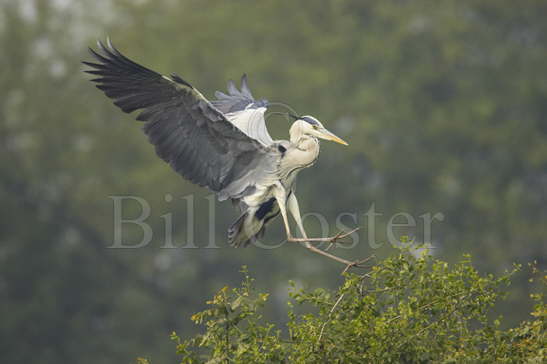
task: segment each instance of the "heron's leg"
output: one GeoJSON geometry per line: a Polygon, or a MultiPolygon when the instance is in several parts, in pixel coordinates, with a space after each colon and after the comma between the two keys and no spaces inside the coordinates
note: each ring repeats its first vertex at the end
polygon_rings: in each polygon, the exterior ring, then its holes
{"type": "Polygon", "coordinates": [[[289,211],[293,217],[296,223],[303,238],[308,239],[307,235],[304,229],[300,212],[299,207],[298,201],[294,193],[291,193],[287,201],[287,206],[289,211]]]}
{"type": "Polygon", "coordinates": [[[324,238],[290,238],[289,241],[296,242],[329,242],[333,243],[346,237],[359,230],[359,228],[356,228],[344,233],[344,232],[341,231],[337,234],[333,236],[324,238]]]}
{"type": "Polygon", "coordinates": [[[314,252],[322,255],[344,264],[346,265],[344,272],[349,268],[358,266],[363,262],[357,261],[353,262],[334,255],[316,247],[309,243],[309,241],[327,241],[332,242],[348,235],[357,230],[357,228],[346,234],[342,235],[339,234],[333,238],[328,238],[324,239],[320,238],[312,239],[308,239],[304,230],[296,198],[293,193],[291,198],[287,199],[286,191],[282,185],[278,183],[273,192],[283,218],[284,223],[287,235],[287,241],[303,243],[304,247],[314,252]],[[295,219],[304,238],[301,239],[293,238],[291,233],[287,215],[287,204],[291,212],[295,219]]]}
{"type": "MultiPolygon", "coordinates": [[[[287,205],[288,209],[295,220],[298,227],[303,238],[301,239],[288,237],[288,241],[298,242],[302,242],[304,246],[308,249],[312,251],[330,258],[347,265],[349,267],[355,265],[355,262],[352,262],[329,253],[312,245],[309,241],[314,241],[314,239],[309,239],[304,229],[300,213],[298,202],[296,197],[294,193],[292,193],[287,200],[287,205]]],[[[351,234],[354,230],[343,236],[341,234],[338,238],[351,234]]],[[[333,238],[328,238],[328,241],[333,241],[333,238]]]]}
{"type": "Polygon", "coordinates": [[[331,242],[333,243],[350,235],[356,231],[360,228],[356,228],[348,232],[344,233],[341,232],[336,235],[331,237],[321,238],[308,238],[304,230],[299,208],[298,202],[294,193],[292,193],[287,200],[287,206],[294,218],[303,237],[304,238],[295,238],[291,236],[288,239],[289,241],[294,242],[302,242],[306,243],[313,242],[331,242]]]}
{"type": "Polygon", "coordinates": [[[284,187],[279,183],[274,189],[274,196],[280,209],[285,227],[288,240],[294,239],[292,236],[288,219],[286,207],[287,203],[286,191],[284,187]]]}

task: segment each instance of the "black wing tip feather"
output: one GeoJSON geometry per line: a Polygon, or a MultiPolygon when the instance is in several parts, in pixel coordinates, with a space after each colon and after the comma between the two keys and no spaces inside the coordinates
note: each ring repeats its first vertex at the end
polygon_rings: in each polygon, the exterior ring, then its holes
{"type": "MultiPolygon", "coordinates": [[[[95,60],[95,62],[82,61],[83,64],[91,68],[83,71],[87,73],[101,75],[103,72],[114,69],[143,73],[147,73],[161,78],[160,74],[136,63],[125,56],[115,47],[109,37],[107,37],[106,44],[99,40],[97,42],[97,46],[98,50],[88,47],[89,52],[95,60]]],[[[169,76],[175,82],[194,89],[192,85],[177,74],[173,73],[169,76]]]]}
{"type": "Polygon", "coordinates": [[[173,80],[178,83],[184,85],[193,89],[195,88],[188,82],[181,78],[178,74],[174,73],[170,73],[172,74],[170,75],[173,80]]]}
{"type": "Polygon", "coordinates": [[[83,72],[96,76],[91,80],[99,90],[104,92],[106,96],[113,100],[115,105],[123,111],[127,113],[150,106],[158,101],[166,95],[154,92],[155,88],[162,75],[139,64],[131,60],[118,51],[108,37],[105,44],[101,40],[97,41],[97,49],[89,48],[89,52],[93,58],[92,62],[85,61],[81,61],[86,67],[83,72]]]}
{"type": "Polygon", "coordinates": [[[88,47],[88,51],[94,59],[93,62],[82,61],[83,64],[91,68],[91,70],[83,70],[87,73],[93,73],[88,71],[93,71],[97,74],[106,73],[115,70],[136,73],[148,74],[150,76],[160,77],[161,75],[131,60],[125,56],[116,48],[107,36],[106,44],[99,40],[97,42],[97,51],[91,47],[88,47]]]}

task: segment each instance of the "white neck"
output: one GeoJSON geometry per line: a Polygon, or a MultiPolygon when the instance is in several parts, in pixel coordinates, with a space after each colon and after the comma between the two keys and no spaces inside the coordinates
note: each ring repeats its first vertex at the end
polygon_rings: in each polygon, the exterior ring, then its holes
{"type": "Polygon", "coordinates": [[[306,138],[311,138],[311,136],[305,134],[304,130],[305,122],[300,120],[296,120],[292,125],[289,131],[290,141],[290,142],[294,144],[298,144],[301,139],[306,138]]]}

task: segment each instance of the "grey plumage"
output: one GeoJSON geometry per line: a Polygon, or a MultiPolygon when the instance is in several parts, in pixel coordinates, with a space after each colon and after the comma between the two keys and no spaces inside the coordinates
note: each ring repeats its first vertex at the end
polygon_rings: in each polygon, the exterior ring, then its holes
{"type": "Polygon", "coordinates": [[[228,120],[235,125],[247,135],[266,146],[272,145],[273,141],[267,130],[264,115],[269,102],[265,99],[255,100],[248,86],[246,73],[241,77],[241,91],[237,89],[233,81],[229,81],[227,86],[228,94],[218,91],[214,92],[217,99],[211,102],[214,106],[226,116],[228,120]]]}
{"type": "Polygon", "coordinates": [[[176,75],[168,78],[137,64],[124,56],[110,43],[106,45],[98,42],[101,53],[90,50],[98,63],[83,62],[93,69],[85,71],[99,77],[92,80],[106,95],[114,100],[114,104],[127,113],[140,110],[137,120],[145,122],[143,129],[150,141],[156,147],[156,153],[177,172],[192,182],[218,193],[221,199],[242,197],[261,178],[261,171],[255,167],[276,158],[266,147],[249,137],[227,120],[225,116],[188,83],[176,75]]]}
{"type": "Polygon", "coordinates": [[[214,92],[217,99],[210,102],[218,109],[218,110],[225,114],[241,111],[250,108],[255,109],[268,106],[268,101],[264,99],[255,100],[248,86],[247,76],[245,73],[241,79],[241,91],[237,89],[237,88],[232,80],[228,81],[228,94],[218,91],[214,92]]]}
{"type": "Polygon", "coordinates": [[[267,130],[264,116],[268,103],[265,99],[255,100],[248,86],[246,74],[242,77],[240,91],[231,80],[228,84],[228,94],[215,92],[217,99],[210,102],[189,83],[176,74],[167,77],[138,64],[121,54],[108,40],[106,45],[98,41],[99,51],[90,50],[95,62],[82,62],[90,68],[86,72],[98,77],[91,80],[126,114],[139,110],[137,120],[144,122],[143,129],[149,140],[155,147],[156,153],[178,173],[192,182],[216,192],[220,200],[231,199],[239,204],[243,210],[241,216],[229,230],[229,242],[237,246],[243,246],[263,235],[266,224],[281,212],[289,239],[291,237],[286,214],[287,206],[294,215],[301,232],[305,236],[294,192],[294,181],[299,170],[313,164],[319,152],[318,138],[344,142],[324,128],[318,120],[310,116],[304,116],[295,121],[290,131],[291,141],[273,141],[267,130]]]}

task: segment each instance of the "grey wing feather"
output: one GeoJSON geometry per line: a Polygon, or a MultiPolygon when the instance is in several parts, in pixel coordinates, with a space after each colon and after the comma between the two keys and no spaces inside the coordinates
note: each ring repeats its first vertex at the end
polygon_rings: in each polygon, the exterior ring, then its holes
{"type": "Polygon", "coordinates": [[[268,103],[265,99],[255,100],[249,88],[246,73],[241,77],[241,90],[238,90],[233,81],[229,80],[227,86],[228,94],[219,91],[215,92],[216,100],[211,101],[213,105],[224,114],[229,121],[250,137],[258,141],[265,146],[270,146],[274,142],[268,132],[264,116],[268,103]]]}
{"type": "MultiPolygon", "coordinates": [[[[254,99],[248,86],[247,76],[245,73],[242,77],[241,82],[241,93],[247,97],[254,100],[254,99]]],[[[265,101],[264,99],[263,101],[265,101]]]]}
{"type": "Polygon", "coordinates": [[[110,98],[114,100],[114,104],[127,113],[137,110],[142,110],[136,119],[145,122],[143,129],[154,146],[157,154],[177,172],[189,180],[201,186],[205,186],[218,193],[220,199],[233,198],[240,198],[253,189],[254,185],[274,172],[279,157],[272,148],[267,148],[238,129],[196,89],[177,75],[173,75],[169,78],[136,63],[124,56],[108,40],[107,45],[98,42],[99,52],[90,49],[97,63],[82,62],[91,68],[84,72],[99,76],[91,81],[110,98]]]}

